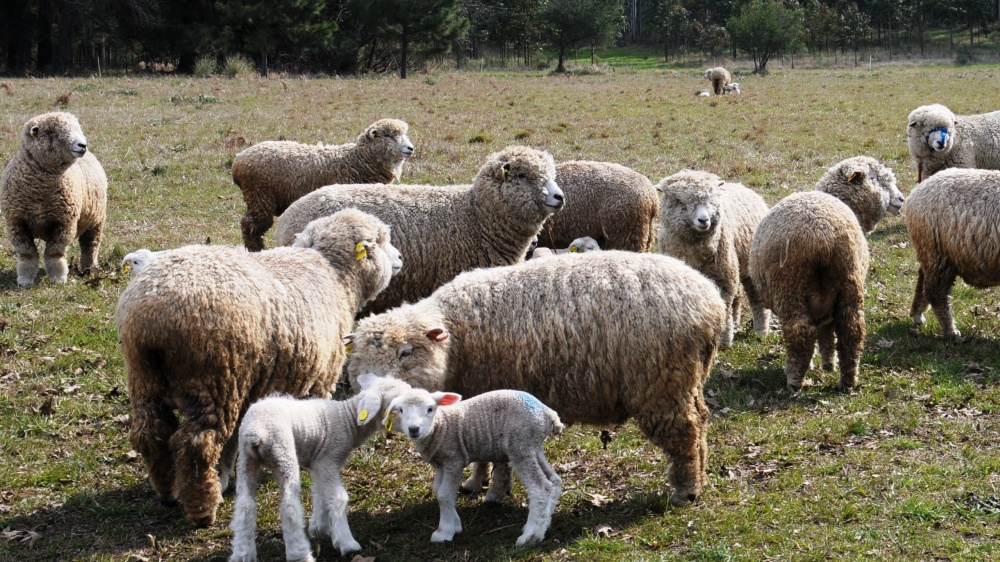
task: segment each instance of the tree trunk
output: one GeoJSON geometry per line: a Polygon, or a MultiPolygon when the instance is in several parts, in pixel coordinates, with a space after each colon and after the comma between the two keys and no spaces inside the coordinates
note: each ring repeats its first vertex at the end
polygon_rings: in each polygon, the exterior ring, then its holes
{"type": "Polygon", "coordinates": [[[75,17],[74,5],[68,0],[64,0],[59,10],[58,41],[54,66],[55,73],[60,74],[65,74],[72,66],[72,51],[73,29],[75,17]]]}
{"type": "Polygon", "coordinates": [[[401,43],[400,72],[400,79],[407,79],[408,38],[408,34],[405,25],[402,30],[401,43]]]}
{"type": "Polygon", "coordinates": [[[262,52],[260,58],[261,59],[260,64],[260,74],[262,78],[267,78],[268,74],[268,58],[266,52],[262,52]]]}
{"type": "Polygon", "coordinates": [[[592,66],[596,66],[596,60],[595,49],[594,45],[590,45],[591,59],[591,64],[592,66]]]}
{"type": "Polygon", "coordinates": [[[565,60],[565,46],[563,42],[560,42],[559,49],[557,66],[555,70],[556,73],[564,73],[565,71],[564,58],[565,60]]]}

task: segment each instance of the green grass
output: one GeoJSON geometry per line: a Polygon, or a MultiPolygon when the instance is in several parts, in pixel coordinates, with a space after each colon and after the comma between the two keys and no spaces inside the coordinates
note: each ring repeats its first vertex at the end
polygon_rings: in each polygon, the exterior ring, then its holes
{"type": "MultiPolygon", "coordinates": [[[[557,160],[592,159],[619,162],[658,180],[685,167],[709,170],[747,184],[772,203],[795,191],[810,189],[829,165],[849,156],[868,153],[894,168],[905,193],[916,180],[905,145],[905,118],[918,105],[938,101],[965,115],[998,109],[970,85],[996,82],[1000,69],[991,66],[792,70],[785,65],[766,78],[741,76],[743,96],[705,99],[692,94],[707,85],[699,69],[620,69],[591,75],[549,76],[538,73],[440,73],[434,80],[277,78],[139,78],[12,80],[14,95],[0,95],[0,155],[12,156],[23,121],[51,108],[56,93],[74,91],[70,104],[109,175],[109,214],[97,280],[72,277],[67,286],[52,286],[43,276],[32,290],[16,289],[13,252],[6,238],[0,238],[0,501],[0,560],[227,560],[230,544],[231,497],[222,505],[216,527],[194,530],[178,509],[159,506],[127,441],[129,414],[123,359],[118,348],[113,309],[126,281],[116,271],[123,254],[143,246],[156,250],[194,243],[237,244],[243,204],[227,166],[246,142],[283,138],[308,142],[346,143],[377,118],[395,117],[407,120],[417,152],[404,167],[404,183],[469,183],[489,153],[509,144],[527,143],[550,150],[557,160]]],[[[574,427],[547,445],[548,456],[566,482],[547,541],[529,550],[512,546],[527,517],[522,487],[499,509],[465,498],[458,503],[465,531],[450,545],[429,544],[438,513],[431,489],[431,472],[400,438],[379,437],[356,453],[345,472],[353,534],[378,561],[679,560],[985,560],[1000,557],[997,500],[1000,428],[1000,301],[995,290],[978,291],[958,283],[953,296],[957,325],[971,341],[957,346],[938,336],[934,319],[917,331],[907,316],[917,265],[901,218],[890,217],[870,237],[872,260],[866,304],[868,332],[858,392],[836,392],[836,375],[810,371],[811,386],[797,397],[784,392],[784,352],[779,334],[760,339],[742,330],[732,347],[721,352],[706,392],[713,414],[709,435],[709,484],[697,505],[680,510],[665,504],[667,486],[665,458],[631,424],[610,428],[613,439],[605,450],[596,427],[574,427]]],[[[274,483],[262,487],[258,544],[262,560],[283,560],[274,483]]],[[[317,541],[319,560],[339,560],[327,541],[317,541]]]]}

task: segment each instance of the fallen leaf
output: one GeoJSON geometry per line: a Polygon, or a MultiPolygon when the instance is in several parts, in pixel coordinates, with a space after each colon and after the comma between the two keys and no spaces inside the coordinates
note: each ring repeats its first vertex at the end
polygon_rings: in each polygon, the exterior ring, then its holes
{"type": "Polygon", "coordinates": [[[613,528],[606,524],[600,524],[595,526],[592,530],[595,535],[606,538],[610,538],[613,533],[613,528]]]}
{"type": "Polygon", "coordinates": [[[606,504],[610,502],[610,499],[606,496],[600,494],[588,493],[591,498],[590,503],[596,507],[601,507],[606,504]]]}

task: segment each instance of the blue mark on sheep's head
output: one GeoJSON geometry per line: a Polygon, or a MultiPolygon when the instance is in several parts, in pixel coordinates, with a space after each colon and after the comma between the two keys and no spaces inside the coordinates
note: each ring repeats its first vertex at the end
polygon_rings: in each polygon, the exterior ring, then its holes
{"type": "Polygon", "coordinates": [[[927,136],[927,144],[935,151],[941,151],[945,149],[950,132],[947,127],[937,127],[929,132],[927,136]]]}
{"type": "Polygon", "coordinates": [[[516,393],[530,413],[534,415],[540,415],[544,413],[545,406],[542,402],[532,395],[526,392],[520,391],[516,391],[516,393]]]}

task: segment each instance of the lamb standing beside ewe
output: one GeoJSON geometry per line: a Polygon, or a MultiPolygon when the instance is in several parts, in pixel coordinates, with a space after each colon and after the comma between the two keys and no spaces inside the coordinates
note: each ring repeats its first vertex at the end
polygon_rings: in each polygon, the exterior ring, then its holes
{"type": "Polygon", "coordinates": [[[942,104],[932,104],[919,107],[909,114],[907,122],[907,134],[909,151],[918,170],[918,183],[943,169],[955,167],[1000,170],[1000,111],[977,115],[957,116],[942,104]]]}
{"type": "Polygon", "coordinates": [[[643,175],[627,167],[612,163],[585,161],[570,161],[556,165],[556,182],[565,194],[566,202],[564,207],[545,222],[539,235],[539,246],[550,248],[565,248],[578,238],[588,236],[596,240],[601,248],[645,252],[649,250],[655,238],[654,230],[658,209],[657,195],[652,183],[643,175]]]}
{"type": "Polygon", "coordinates": [[[661,193],[660,231],[658,245],[660,252],[677,257],[715,282],[727,307],[727,317],[721,341],[722,345],[730,345],[741,318],[741,284],[752,311],[754,328],[758,334],[767,334],[769,330],[770,314],[761,301],[749,275],[749,248],[758,224],[768,211],[768,206],[762,197],[741,184],[726,183],[716,175],[706,172],[685,170],[662,179],[656,186],[661,193]]]}
{"type": "Polygon", "coordinates": [[[678,260],[662,255],[615,251],[603,251],[523,262],[517,265],[466,272],[433,293],[430,297],[360,321],[348,340],[354,344],[347,368],[352,382],[363,372],[394,376],[422,389],[449,391],[471,396],[498,389],[518,389],[534,394],[569,423],[616,424],[633,417],[646,435],[670,457],[671,503],[682,506],[697,498],[706,482],[708,412],[702,390],[710,373],[725,320],[725,306],[714,283],[678,260]]]}
{"type": "Polygon", "coordinates": [[[725,86],[731,83],[732,79],[729,71],[722,67],[716,67],[705,70],[704,78],[710,81],[715,95],[723,95],[723,93],[725,86]]]}
{"type": "Polygon", "coordinates": [[[130,443],[143,457],[152,486],[165,504],[180,499],[188,518],[203,526],[212,524],[231,471],[237,445],[236,426],[250,404],[269,393],[281,392],[296,396],[328,396],[340,375],[345,356],[342,338],[350,331],[356,312],[388,284],[392,273],[402,265],[398,251],[391,245],[387,225],[357,210],[348,210],[309,224],[292,247],[251,254],[240,248],[197,245],[175,249],[149,263],[124,289],[115,310],[120,344],[125,359],[132,414],[130,443]]]}
{"type": "Polygon", "coordinates": [[[869,251],[865,236],[888,211],[897,214],[903,203],[903,195],[896,189],[893,172],[872,158],[855,157],[843,161],[829,169],[818,182],[817,191],[792,194],[773,207],[759,224],[750,249],[750,276],[766,307],[771,309],[781,321],[787,353],[785,370],[788,389],[794,392],[800,390],[818,340],[823,370],[832,371],[839,357],[841,374],[839,388],[845,389],[857,386],[857,375],[865,335],[864,304],[865,281],[869,263],[869,251]]]}
{"type": "Polygon", "coordinates": [[[525,147],[511,146],[491,155],[476,176],[471,186],[402,186],[389,190],[376,186],[327,186],[300,199],[282,215],[275,236],[277,244],[290,244],[296,233],[309,221],[344,208],[355,207],[379,217],[393,228],[393,239],[408,265],[362,313],[379,312],[406,302],[413,302],[425,297],[463,271],[478,268],[513,264],[522,261],[529,246],[545,220],[563,205],[563,194],[555,181],[555,166],[550,153],[525,147]]]}
{"type": "Polygon", "coordinates": [[[323,186],[334,184],[388,184],[399,180],[404,160],[414,152],[414,146],[407,137],[408,125],[404,121],[393,119],[382,119],[369,126],[358,138],[356,142],[339,145],[311,145],[288,141],[265,141],[246,149],[236,156],[232,165],[233,180],[241,190],[248,209],[241,222],[244,244],[249,251],[261,251],[264,247],[263,236],[273,223],[273,217],[280,215],[297,199],[323,186]]]}
{"type": "Polygon", "coordinates": [[[741,95],[740,87],[739,83],[733,82],[723,87],[724,95],[741,95]]]}
{"type": "Polygon", "coordinates": [[[87,140],[76,117],[70,113],[52,112],[36,116],[26,122],[21,132],[21,147],[6,167],[0,180],[0,208],[4,215],[7,233],[17,256],[17,282],[20,287],[27,287],[33,284],[39,268],[36,238],[45,241],[44,258],[46,272],[50,280],[56,283],[65,283],[68,275],[66,252],[70,243],[78,237],[81,250],[80,271],[86,273],[97,266],[99,248],[106,216],[107,178],[99,161],[88,149],[87,140]]]}
{"type": "Polygon", "coordinates": [[[924,324],[924,313],[931,305],[943,334],[961,342],[961,333],[956,328],[949,301],[949,294],[957,275],[969,285],[978,288],[1000,285],[1000,171],[971,169],[949,169],[936,174],[920,184],[912,191],[905,205],[905,220],[920,266],[910,315],[918,326],[924,324]]]}
{"type": "Polygon", "coordinates": [[[521,546],[541,541],[546,533],[561,492],[562,481],[545,458],[543,444],[547,436],[559,434],[564,428],[557,413],[526,392],[510,390],[499,390],[485,393],[464,401],[459,394],[412,389],[393,399],[386,412],[386,428],[391,431],[393,427],[413,441],[420,456],[435,468],[434,491],[440,505],[440,521],[431,538],[432,542],[449,541],[463,529],[455,506],[456,496],[461,486],[463,469],[472,462],[488,462],[509,463],[526,489],[529,500],[528,520],[515,544],[521,546]]]}
{"type": "Polygon", "coordinates": [[[391,401],[411,388],[407,383],[388,377],[369,375],[359,377],[360,393],[346,400],[334,401],[321,398],[298,400],[289,396],[270,396],[251,405],[239,427],[239,451],[233,521],[229,524],[234,533],[231,562],[250,562],[257,559],[255,541],[257,506],[255,496],[262,470],[265,466],[275,475],[280,493],[280,516],[287,560],[302,560],[313,562],[309,541],[302,526],[304,512],[301,502],[301,468],[307,469],[313,479],[311,488],[313,512],[308,526],[312,535],[328,535],[341,555],[362,549],[351,533],[347,518],[348,493],[343,484],[341,473],[352,451],[362,445],[378,431],[380,419],[391,401]]]}

